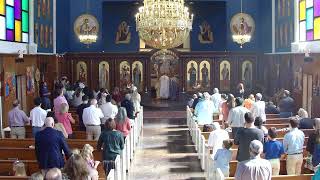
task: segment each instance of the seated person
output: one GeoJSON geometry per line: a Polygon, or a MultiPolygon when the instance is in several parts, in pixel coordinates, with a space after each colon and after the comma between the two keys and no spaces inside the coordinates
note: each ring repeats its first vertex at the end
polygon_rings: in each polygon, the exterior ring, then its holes
{"type": "Polygon", "coordinates": [[[266,104],[265,111],[266,114],[279,114],[280,113],[279,109],[275,106],[273,102],[269,100],[266,104]]]}
{"type": "Polygon", "coordinates": [[[26,175],[25,164],[22,162],[17,160],[17,162],[16,160],[13,164],[13,172],[14,176],[28,176],[26,175]]]}
{"type": "Polygon", "coordinates": [[[314,123],[315,123],[314,119],[309,118],[308,115],[307,111],[302,108],[301,108],[298,110],[297,117],[299,120],[299,129],[313,129],[314,123]]]}

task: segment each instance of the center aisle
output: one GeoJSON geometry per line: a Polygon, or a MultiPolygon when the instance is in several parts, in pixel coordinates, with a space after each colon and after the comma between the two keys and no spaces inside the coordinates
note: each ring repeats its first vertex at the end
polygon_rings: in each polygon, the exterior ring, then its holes
{"type": "Polygon", "coordinates": [[[144,116],[143,136],[137,150],[132,167],[129,172],[129,180],[140,180],[144,179],[148,180],[153,179],[173,180],[178,179],[204,179],[204,174],[201,170],[199,161],[186,125],[186,115],[185,111],[145,111],[144,116]]]}

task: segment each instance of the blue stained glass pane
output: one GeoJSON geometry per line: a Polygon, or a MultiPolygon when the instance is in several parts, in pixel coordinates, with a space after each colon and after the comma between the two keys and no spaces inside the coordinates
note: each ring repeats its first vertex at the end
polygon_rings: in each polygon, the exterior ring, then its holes
{"type": "Polygon", "coordinates": [[[6,25],[7,29],[14,29],[14,8],[9,6],[6,6],[6,25]]]}
{"type": "Polygon", "coordinates": [[[313,18],[314,20],[313,12],[313,8],[308,8],[306,11],[306,26],[307,30],[309,30],[313,29],[313,18]]]}

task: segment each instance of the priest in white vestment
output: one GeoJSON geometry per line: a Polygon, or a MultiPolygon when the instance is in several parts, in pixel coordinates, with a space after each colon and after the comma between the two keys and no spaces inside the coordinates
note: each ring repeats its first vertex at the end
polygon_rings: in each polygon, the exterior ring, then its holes
{"type": "Polygon", "coordinates": [[[204,96],[204,100],[198,102],[198,104],[196,105],[194,114],[199,125],[211,124],[213,123],[213,119],[214,107],[212,100],[210,99],[211,97],[209,93],[207,92],[206,92],[202,95],[204,96]]]}
{"type": "Polygon", "coordinates": [[[169,97],[170,90],[169,92],[170,78],[166,75],[165,74],[161,76],[160,79],[160,98],[164,99],[168,99],[169,97]]]}

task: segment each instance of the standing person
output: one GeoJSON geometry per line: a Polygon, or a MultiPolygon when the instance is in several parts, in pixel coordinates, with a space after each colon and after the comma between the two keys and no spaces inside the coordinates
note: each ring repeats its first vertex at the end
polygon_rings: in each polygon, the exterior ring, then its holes
{"type": "Polygon", "coordinates": [[[83,95],[85,96],[82,96],[82,104],[77,107],[77,112],[79,119],[79,127],[80,129],[78,130],[82,131],[86,131],[86,128],[83,122],[83,116],[82,118],[83,112],[83,110],[88,107],[90,106],[89,101],[89,99],[87,95],[83,95]]]}
{"type": "Polygon", "coordinates": [[[61,108],[60,112],[57,114],[55,114],[56,118],[57,118],[58,122],[62,123],[68,135],[68,138],[72,138],[72,133],[73,133],[71,124],[74,124],[75,122],[75,121],[72,116],[71,113],[68,113],[69,109],[69,108],[68,104],[62,103],[64,104],[61,104],[60,108],[61,108]]]}
{"type": "Polygon", "coordinates": [[[312,157],[312,166],[315,167],[320,163],[320,118],[315,118],[315,132],[309,136],[309,137],[306,149],[310,156],[311,155],[312,157]]]}
{"type": "Polygon", "coordinates": [[[199,92],[197,93],[197,97],[198,98],[194,99],[192,106],[192,109],[195,110],[195,108],[199,102],[200,102],[203,96],[203,94],[199,92]]]}
{"type": "Polygon", "coordinates": [[[31,110],[30,115],[31,122],[32,126],[32,132],[33,138],[35,137],[36,133],[40,131],[44,124],[45,118],[46,120],[47,112],[43,109],[41,108],[42,102],[41,98],[39,97],[38,97],[34,99],[34,101],[35,107],[31,110]]]}
{"type": "Polygon", "coordinates": [[[87,164],[83,157],[79,154],[72,154],[72,155],[65,164],[64,171],[67,177],[67,179],[76,180],[96,180],[99,178],[94,177],[90,177],[90,173],[88,167],[87,169],[87,164]]]}
{"type": "Polygon", "coordinates": [[[243,83],[239,83],[237,87],[237,94],[236,92],[235,97],[245,98],[244,97],[245,92],[243,83]]]}
{"type": "Polygon", "coordinates": [[[187,104],[188,104],[189,108],[192,108],[193,103],[196,98],[197,100],[197,96],[198,95],[194,94],[193,94],[191,99],[190,97],[190,99],[187,104]]]}
{"type": "Polygon", "coordinates": [[[59,131],[63,133],[63,135],[67,140],[68,136],[68,135],[62,123],[59,122],[55,116],[54,112],[52,111],[51,111],[47,113],[47,117],[52,117],[54,120],[54,128],[59,131]]]}
{"type": "Polygon", "coordinates": [[[284,146],[284,150],[287,155],[287,160],[286,164],[287,174],[290,175],[300,175],[301,173],[301,168],[303,161],[303,148],[305,135],[302,131],[298,129],[298,125],[299,123],[298,119],[294,118],[293,118],[291,119],[290,120],[290,125],[292,129],[284,136],[283,144],[284,146]]]}
{"type": "Polygon", "coordinates": [[[25,112],[20,109],[20,104],[19,100],[14,100],[13,103],[13,109],[8,112],[9,126],[11,130],[10,133],[11,138],[14,139],[24,139],[26,134],[25,125],[30,123],[30,120],[25,113],[25,112]]]}
{"type": "Polygon", "coordinates": [[[104,116],[105,117],[101,119],[101,129],[104,129],[104,125],[106,120],[110,118],[114,119],[118,113],[118,107],[115,105],[114,105],[111,103],[112,99],[111,95],[106,95],[105,100],[106,101],[101,103],[103,104],[98,107],[101,109],[101,110],[104,116]]]}
{"type": "Polygon", "coordinates": [[[227,122],[228,117],[229,113],[229,110],[227,102],[228,98],[226,94],[222,94],[221,97],[222,99],[221,104],[221,108],[220,112],[221,110],[221,114],[223,122],[223,123],[227,122]]]}
{"type": "Polygon", "coordinates": [[[233,143],[231,140],[224,140],[223,143],[223,147],[222,149],[218,149],[216,154],[215,155],[213,159],[215,161],[214,166],[215,169],[220,168],[225,177],[229,177],[229,171],[230,169],[229,164],[232,158],[232,151],[229,149],[232,147],[233,143]]]}
{"type": "Polygon", "coordinates": [[[100,108],[98,108],[97,101],[96,99],[91,99],[89,107],[84,109],[83,114],[83,122],[86,127],[86,132],[88,141],[89,140],[98,140],[99,137],[101,133],[101,128],[100,123],[101,125],[101,120],[104,116],[100,108]]]}
{"type": "Polygon", "coordinates": [[[40,88],[40,96],[42,101],[42,105],[43,109],[47,110],[52,108],[51,105],[50,96],[51,94],[48,89],[47,83],[43,81],[42,83],[41,81],[40,88]]]}
{"type": "Polygon", "coordinates": [[[242,161],[249,160],[250,159],[249,146],[252,140],[259,140],[260,142],[264,142],[264,134],[261,130],[256,128],[254,125],[254,120],[250,112],[249,112],[245,114],[245,128],[240,129],[237,133],[234,139],[234,143],[235,145],[239,145],[238,148],[237,155],[237,159],[240,163],[242,161]]]}
{"type": "Polygon", "coordinates": [[[253,140],[249,145],[248,149],[250,154],[250,159],[247,160],[242,162],[239,162],[237,168],[235,175],[235,180],[271,180],[272,175],[272,171],[270,163],[266,160],[261,158],[261,154],[263,151],[263,146],[261,142],[257,140],[253,140]]]}
{"type": "Polygon", "coordinates": [[[136,113],[140,112],[141,108],[140,104],[141,102],[141,96],[138,91],[137,87],[133,86],[132,89],[131,101],[133,102],[135,113],[136,113]]]}
{"type": "Polygon", "coordinates": [[[257,128],[263,131],[264,135],[267,136],[268,134],[268,129],[263,125],[263,121],[261,117],[256,117],[255,120],[254,124],[256,127],[257,128]]]}
{"type": "Polygon", "coordinates": [[[54,111],[56,116],[59,112],[60,113],[62,103],[63,104],[67,104],[68,106],[68,103],[63,93],[64,93],[63,90],[63,88],[59,88],[61,89],[57,89],[58,96],[54,99],[54,111]]]}
{"type": "Polygon", "coordinates": [[[261,93],[257,93],[256,96],[256,102],[254,103],[252,108],[251,111],[252,114],[254,119],[258,117],[262,117],[261,118],[264,123],[266,120],[265,107],[265,103],[266,102],[262,101],[262,95],[261,93]]]}
{"type": "Polygon", "coordinates": [[[97,143],[97,150],[101,150],[103,146],[102,155],[104,162],[104,168],[106,173],[110,171],[110,170],[114,168],[114,162],[118,154],[119,156],[124,147],[124,139],[122,133],[116,130],[115,131],[116,125],[114,120],[110,118],[106,121],[105,125],[105,129],[101,134],[97,143]]]}
{"type": "Polygon", "coordinates": [[[130,119],[127,116],[126,109],[124,107],[120,107],[119,109],[119,113],[117,115],[116,120],[115,118],[116,124],[116,130],[121,131],[119,132],[123,132],[122,133],[125,138],[129,133],[131,129],[130,123],[130,119]]]}
{"type": "Polygon", "coordinates": [[[37,133],[35,139],[35,150],[37,159],[39,166],[40,169],[45,171],[51,168],[58,168],[60,169],[64,167],[64,155],[68,158],[70,157],[71,153],[71,152],[67,144],[63,135],[60,131],[54,129],[54,120],[52,117],[48,117],[45,121],[45,129],[37,133]],[[63,150],[63,155],[62,153],[63,150]]]}
{"type": "Polygon", "coordinates": [[[82,97],[85,95],[81,92],[83,91],[79,88],[78,87],[72,96],[73,97],[72,102],[72,106],[76,108],[80,105],[82,104],[82,97]]]}
{"type": "Polygon", "coordinates": [[[98,179],[99,177],[98,173],[97,168],[100,163],[100,161],[94,161],[93,151],[94,151],[93,147],[91,145],[87,144],[86,143],[83,147],[82,151],[81,149],[81,154],[80,154],[86,162],[87,163],[87,167],[89,172],[89,176],[93,179],[95,178],[98,179]]]}
{"type": "Polygon", "coordinates": [[[125,100],[121,102],[121,107],[124,107],[126,109],[127,113],[127,117],[133,122],[135,118],[134,111],[134,106],[131,100],[131,96],[130,94],[126,94],[125,96],[125,100]]]}
{"type": "Polygon", "coordinates": [[[112,93],[112,97],[114,101],[115,101],[117,105],[121,105],[120,104],[122,100],[122,96],[118,87],[115,87],[113,92],[112,93]]]}
{"type": "Polygon", "coordinates": [[[213,121],[213,117],[214,107],[213,103],[210,99],[210,96],[208,92],[206,92],[202,95],[204,95],[204,100],[199,102],[196,107],[194,112],[194,116],[196,116],[196,119],[199,125],[211,124],[213,121]]]}
{"type": "Polygon", "coordinates": [[[213,125],[213,131],[211,132],[210,133],[208,141],[208,145],[211,149],[212,147],[212,156],[214,157],[218,149],[221,149],[223,145],[223,141],[229,139],[229,135],[228,132],[220,128],[220,124],[218,122],[214,122],[213,125]]]}
{"type": "Polygon", "coordinates": [[[275,176],[279,175],[280,169],[280,160],[282,155],[284,155],[284,150],[283,145],[280,141],[276,140],[277,136],[277,133],[275,128],[270,128],[268,131],[268,141],[264,144],[264,148],[263,152],[265,153],[265,159],[266,159],[270,162],[272,169],[272,175],[275,176]]]}
{"type": "Polygon", "coordinates": [[[245,106],[248,110],[252,110],[251,109],[255,101],[255,98],[253,94],[250,94],[246,100],[245,98],[243,105],[244,103],[244,108],[245,106]]]}
{"type": "Polygon", "coordinates": [[[218,88],[214,88],[213,93],[215,93],[211,96],[212,102],[213,100],[214,109],[214,113],[220,113],[221,103],[222,102],[221,95],[219,92],[219,89],[218,88]]]}
{"type": "Polygon", "coordinates": [[[290,97],[290,92],[288,90],[284,90],[283,96],[279,103],[280,114],[280,118],[287,118],[292,116],[294,111],[295,106],[295,102],[294,102],[293,98],[290,97]]]}
{"type": "Polygon", "coordinates": [[[229,112],[228,118],[227,122],[232,129],[232,134],[234,139],[237,133],[240,128],[244,127],[245,123],[245,115],[248,111],[249,112],[246,108],[242,106],[243,102],[243,99],[238,97],[235,101],[236,105],[236,107],[232,108],[229,112]]]}

